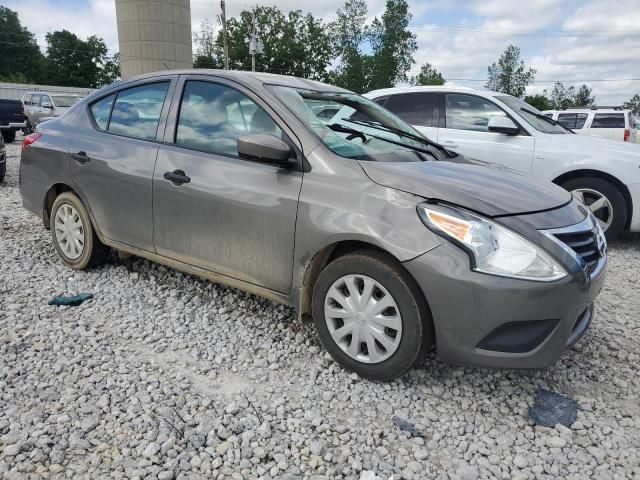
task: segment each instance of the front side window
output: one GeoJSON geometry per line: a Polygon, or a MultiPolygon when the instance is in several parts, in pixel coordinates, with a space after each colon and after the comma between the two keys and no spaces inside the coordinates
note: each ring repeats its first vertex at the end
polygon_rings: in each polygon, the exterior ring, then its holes
{"type": "Polygon", "coordinates": [[[182,98],[175,139],[175,144],[207,152],[237,157],[237,141],[239,137],[247,134],[262,133],[271,134],[283,139],[283,132],[265,111],[243,93],[224,85],[201,81],[187,81],[182,98]]]}
{"type": "Polygon", "coordinates": [[[23,96],[23,101],[24,105],[31,105],[31,101],[32,95],[30,94],[23,96]]]}
{"type": "Polygon", "coordinates": [[[108,132],[149,140],[155,140],[160,116],[168,88],[169,81],[158,83],[150,84],[129,88],[118,92],[107,128],[108,132]]]}
{"type": "Polygon", "coordinates": [[[414,125],[428,127],[438,127],[439,117],[439,96],[434,93],[425,93],[419,92],[417,93],[398,94],[390,97],[385,107],[394,113],[409,124],[414,125]]]}
{"type": "Polygon", "coordinates": [[[624,113],[596,113],[592,122],[591,128],[625,128],[625,124],[624,113]]]}
{"type": "Polygon", "coordinates": [[[505,112],[503,111],[492,102],[476,96],[461,94],[448,94],[446,98],[446,128],[464,130],[484,132],[488,132],[488,126],[490,118],[494,116],[506,116],[505,112]]]}
{"type": "Polygon", "coordinates": [[[325,146],[334,153],[346,158],[369,161],[392,162],[411,162],[438,159],[446,155],[443,149],[427,139],[402,120],[370,99],[352,93],[312,90],[287,86],[273,85],[271,89],[284,104],[311,132],[315,133],[325,146]],[[319,106],[335,108],[338,112],[329,120],[318,118],[315,112],[319,106]]]}
{"type": "Polygon", "coordinates": [[[35,94],[32,96],[31,105],[34,106],[40,106],[42,95],[40,94],[35,94]]]}
{"type": "Polygon", "coordinates": [[[90,108],[93,117],[96,123],[100,129],[105,130],[107,127],[111,110],[112,105],[115,98],[115,93],[92,104],[90,108]]]}

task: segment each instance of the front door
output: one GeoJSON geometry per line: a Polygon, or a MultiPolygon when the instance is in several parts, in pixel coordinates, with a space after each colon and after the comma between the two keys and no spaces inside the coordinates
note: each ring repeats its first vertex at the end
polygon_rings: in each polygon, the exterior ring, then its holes
{"type": "Polygon", "coordinates": [[[85,129],[74,136],[70,148],[70,173],[72,179],[88,204],[100,233],[108,239],[153,253],[152,188],[152,181],[158,148],[157,133],[165,101],[170,85],[170,80],[156,82],[134,86],[102,98],[91,104],[89,110],[92,117],[85,129]]]}
{"type": "Polygon", "coordinates": [[[518,135],[507,135],[488,131],[489,118],[496,115],[506,116],[505,111],[489,100],[479,96],[467,94],[452,93],[446,95],[445,108],[445,128],[440,128],[438,132],[438,142],[445,147],[473,159],[503,165],[512,169],[529,173],[531,170],[535,143],[534,138],[522,129],[518,135]]]}
{"type": "Polygon", "coordinates": [[[154,179],[154,244],[158,254],[282,293],[287,293],[291,288],[294,240],[298,200],[303,172],[240,159],[237,152],[238,136],[254,133],[270,133],[290,142],[289,138],[274,121],[259,100],[238,87],[212,81],[185,79],[179,107],[172,107],[171,118],[176,118],[175,125],[168,123],[165,144],[160,147],[154,179]]]}

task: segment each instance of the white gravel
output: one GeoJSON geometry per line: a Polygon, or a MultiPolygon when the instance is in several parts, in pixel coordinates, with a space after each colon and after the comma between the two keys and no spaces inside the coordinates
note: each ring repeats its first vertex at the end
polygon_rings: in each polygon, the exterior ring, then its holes
{"type": "Polygon", "coordinates": [[[18,187],[19,140],[8,146],[8,176],[0,186],[0,478],[215,478],[330,479],[513,478],[613,479],[640,478],[640,240],[630,238],[610,247],[609,278],[598,302],[597,317],[587,337],[552,368],[542,371],[500,371],[453,367],[432,358],[401,380],[386,384],[365,381],[337,366],[322,349],[311,326],[298,324],[291,309],[142,260],[115,262],[87,272],[74,272],[62,266],[45,231],[36,218],[22,208],[18,187]],[[539,386],[578,399],[580,410],[572,428],[532,427],[526,413],[539,386]],[[73,294],[91,291],[96,297],[76,308],[50,307],[46,302],[56,294],[73,294]],[[426,438],[412,438],[392,425],[392,416],[408,421],[425,433],[426,438]]]}

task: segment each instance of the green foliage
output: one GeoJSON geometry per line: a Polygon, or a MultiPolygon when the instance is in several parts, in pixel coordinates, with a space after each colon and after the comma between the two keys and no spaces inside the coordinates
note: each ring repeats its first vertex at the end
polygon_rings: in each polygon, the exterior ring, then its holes
{"type": "Polygon", "coordinates": [[[640,96],[639,94],[635,94],[631,99],[623,104],[623,108],[632,110],[632,111],[636,117],[640,117],[640,96]]]}
{"type": "Polygon", "coordinates": [[[553,108],[551,103],[549,99],[547,98],[545,94],[537,94],[530,96],[525,96],[524,101],[531,105],[540,111],[549,110],[553,108]]]}
{"type": "Polygon", "coordinates": [[[107,58],[104,62],[102,68],[99,73],[99,86],[110,84],[121,78],[120,63],[120,58],[119,53],[115,53],[111,59],[107,58]]]}
{"type": "Polygon", "coordinates": [[[34,35],[21,25],[17,13],[4,6],[0,6],[0,77],[7,78],[22,78],[29,82],[39,83],[43,80],[44,67],[45,59],[38,46],[34,35]]]}
{"type": "Polygon", "coordinates": [[[333,83],[359,93],[374,89],[390,87],[399,82],[407,81],[407,73],[414,62],[413,55],[417,47],[415,35],[408,30],[408,24],[411,18],[406,0],[387,0],[385,12],[380,19],[375,18],[368,26],[366,22],[367,14],[367,6],[365,0],[346,0],[345,4],[337,13],[337,18],[331,25],[334,50],[339,63],[336,69],[330,73],[330,78],[333,83]]]}
{"type": "Polygon", "coordinates": [[[527,86],[533,83],[535,78],[536,70],[531,68],[526,67],[524,62],[520,57],[520,49],[513,45],[509,45],[503,53],[498,62],[488,67],[488,81],[485,86],[491,90],[512,95],[519,98],[523,97],[527,86]]]}
{"type": "Polygon", "coordinates": [[[592,95],[592,89],[585,84],[584,84],[579,87],[574,99],[574,105],[572,106],[579,107],[592,107],[595,103],[595,96],[592,95]]]}
{"type": "Polygon", "coordinates": [[[434,67],[429,63],[425,63],[421,68],[420,72],[417,76],[412,78],[410,83],[417,85],[444,85],[446,81],[440,72],[434,67]]]}

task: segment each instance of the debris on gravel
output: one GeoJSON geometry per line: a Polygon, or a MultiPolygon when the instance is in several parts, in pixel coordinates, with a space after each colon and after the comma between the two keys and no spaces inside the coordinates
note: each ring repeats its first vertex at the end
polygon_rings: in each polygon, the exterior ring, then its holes
{"type": "Polygon", "coordinates": [[[609,276],[600,296],[590,332],[551,368],[534,371],[494,370],[459,367],[440,362],[432,355],[402,378],[388,383],[370,382],[342,369],[322,350],[311,324],[299,324],[290,308],[140,259],[113,260],[98,268],[80,272],[64,268],[39,220],[22,208],[18,185],[19,139],[8,147],[8,173],[0,188],[0,478],[289,479],[461,479],[516,478],[609,479],[640,478],[640,278],[640,241],[631,238],[610,246],[609,276]],[[576,400],[580,407],[571,426],[544,427],[529,421],[528,412],[540,387],[576,400]],[[72,308],[47,306],[47,300],[59,292],[101,291],[93,300],[72,308]],[[396,427],[394,417],[424,432],[424,438],[396,427]]]}
{"type": "Polygon", "coordinates": [[[529,409],[529,418],[537,425],[549,427],[554,427],[557,423],[568,427],[575,422],[577,414],[578,405],[576,401],[540,387],[535,396],[534,404],[529,409]]]}

